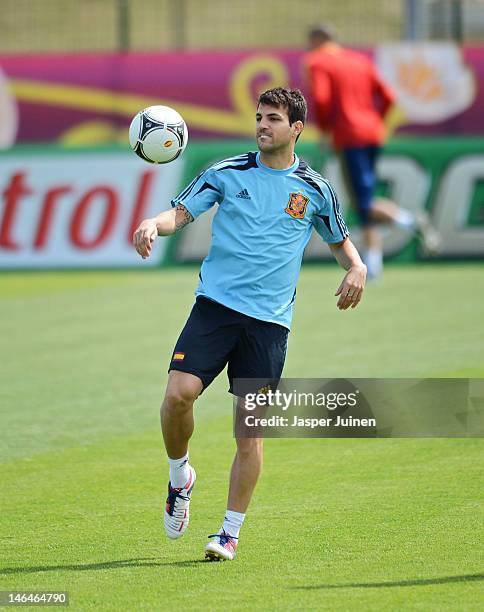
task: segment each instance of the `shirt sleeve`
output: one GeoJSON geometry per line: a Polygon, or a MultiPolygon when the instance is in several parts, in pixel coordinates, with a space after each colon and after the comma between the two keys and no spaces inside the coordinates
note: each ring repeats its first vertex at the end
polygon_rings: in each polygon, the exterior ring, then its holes
{"type": "Polygon", "coordinates": [[[313,101],[315,114],[319,127],[324,130],[328,129],[330,125],[329,119],[330,115],[332,99],[331,82],[328,74],[321,63],[317,63],[313,61],[307,64],[307,70],[309,83],[313,101]]]}
{"type": "Polygon", "coordinates": [[[175,207],[180,204],[185,207],[194,219],[204,212],[208,211],[216,202],[220,203],[223,198],[223,187],[216,173],[211,167],[200,174],[178,195],[171,200],[171,206],[175,207]]]}
{"type": "Polygon", "coordinates": [[[330,244],[342,242],[345,238],[349,236],[349,232],[345,222],[341,214],[337,197],[335,191],[329,183],[325,182],[319,185],[323,195],[319,199],[317,211],[313,215],[313,225],[318,234],[321,236],[326,243],[330,244]]]}

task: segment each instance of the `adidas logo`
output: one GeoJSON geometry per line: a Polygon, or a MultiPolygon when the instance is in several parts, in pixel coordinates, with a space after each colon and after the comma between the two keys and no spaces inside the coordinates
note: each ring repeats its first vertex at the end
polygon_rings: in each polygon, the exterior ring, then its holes
{"type": "Polygon", "coordinates": [[[251,197],[247,189],[243,189],[243,190],[239,192],[236,196],[238,198],[240,198],[250,200],[251,198],[251,197]]]}

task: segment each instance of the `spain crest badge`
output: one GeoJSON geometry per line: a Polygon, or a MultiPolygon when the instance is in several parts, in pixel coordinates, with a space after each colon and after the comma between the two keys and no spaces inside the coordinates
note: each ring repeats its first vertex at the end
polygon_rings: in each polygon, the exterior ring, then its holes
{"type": "Polygon", "coordinates": [[[298,219],[304,218],[309,200],[310,199],[301,193],[290,193],[289,201],[284,211],[292,217],[298,219]]]}

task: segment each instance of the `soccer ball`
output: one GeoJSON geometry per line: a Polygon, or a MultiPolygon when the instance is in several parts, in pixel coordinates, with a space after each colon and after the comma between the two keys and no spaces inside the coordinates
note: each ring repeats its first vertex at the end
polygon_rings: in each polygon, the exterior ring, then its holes
{"type": "Polygon", "coordinates": [[[168,163],[179,157],[186,147],[188,140],[188,130],[185,122],[178,112],[168,106],[151,106],[139,112],[133,119],[129,128],[129,138],[130,146],[139,157],[151,163],[168,163]]]}

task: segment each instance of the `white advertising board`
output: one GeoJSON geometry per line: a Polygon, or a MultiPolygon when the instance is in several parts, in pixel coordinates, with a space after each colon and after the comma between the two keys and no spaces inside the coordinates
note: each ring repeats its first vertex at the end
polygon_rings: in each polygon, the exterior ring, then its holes
{"type": "Polygon", "coordinates": [[[64,154],[57,152],[10,155],[0,160],[0,269],[127,267],[141,264],[154,266],[160,263],[166,249],[167,239],[157,240],[151,257],[144,262],[136,253],[131,242],[133,232],[140,221],[170,207],[170,201],[178,189],[183,167],[183,159],[167,165],[151,165],[137,159],[131,152],[69,152],[64,154]]]}

